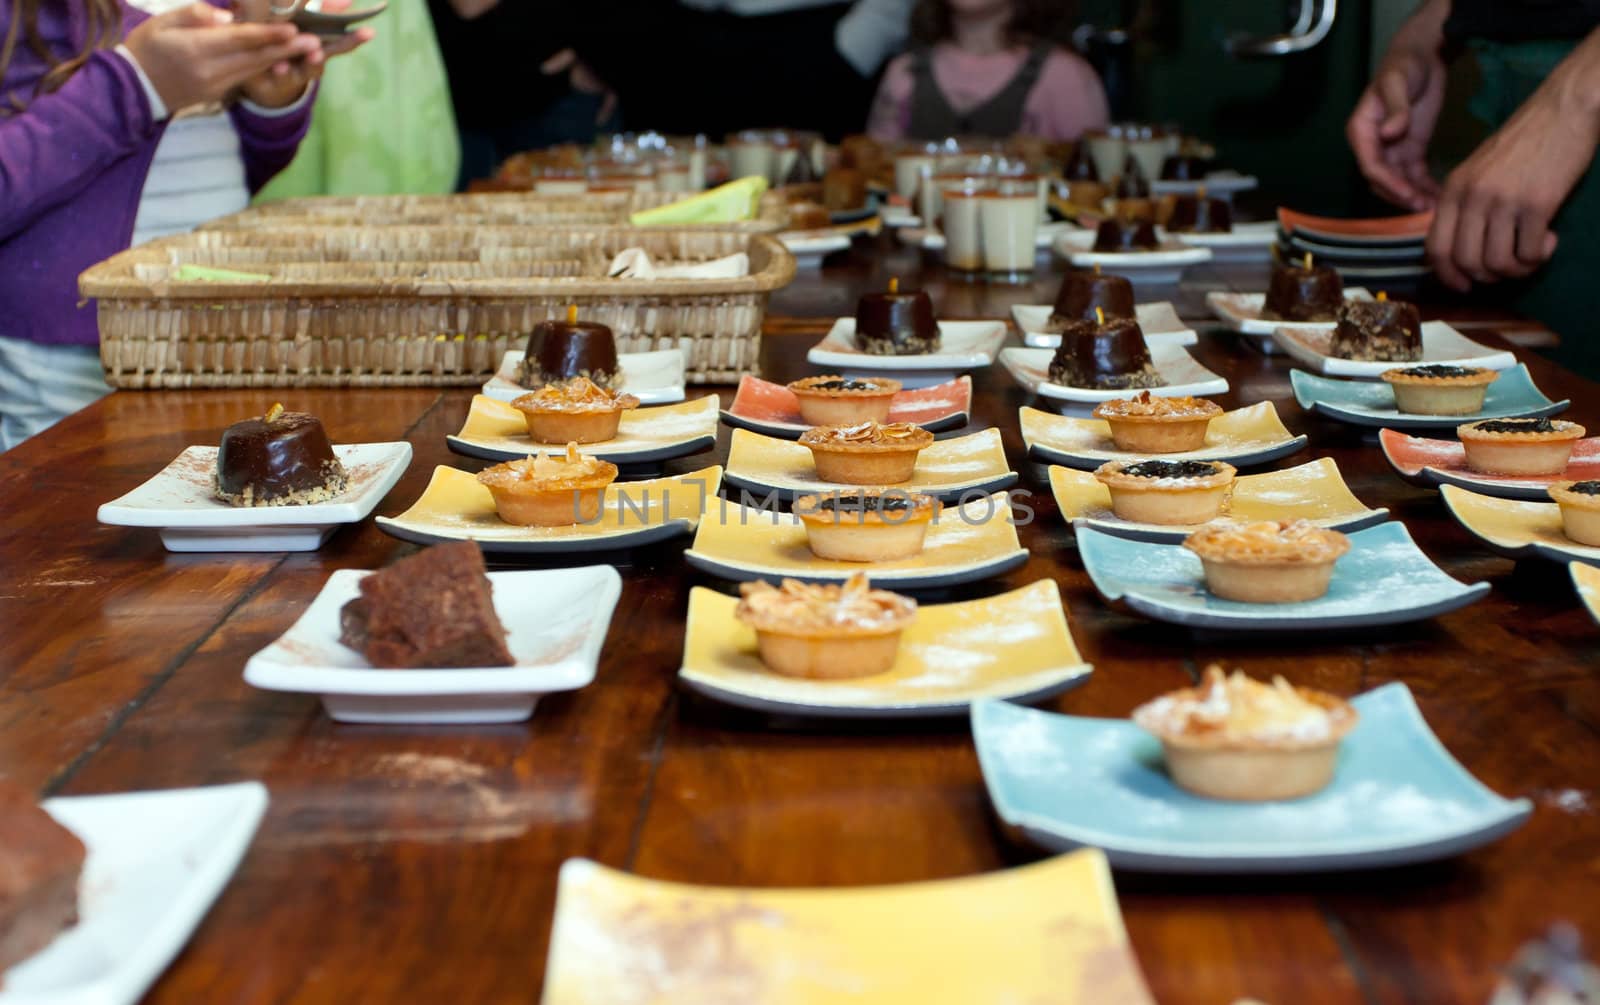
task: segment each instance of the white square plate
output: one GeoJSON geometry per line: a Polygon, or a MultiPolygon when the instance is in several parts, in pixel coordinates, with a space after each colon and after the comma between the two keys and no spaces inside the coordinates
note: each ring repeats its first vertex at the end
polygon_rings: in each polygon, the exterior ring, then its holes
{"type": "Polygon", "coordinates": [[[799,232],[780,236],[782,243],[796,259],[797,266],[809,268],[820,267],[823,258],[830,254],[850,248],[852,240],[850,235],[838,233],[823,233],[817,234],[799,232]]]}
{"type": "MultiPolygon", "coordinates": [[[[1206,294],[1206,303],[1213,313],[1236,331],[1269,340],[1278,328],[1314,331],[1324,331],[1334,328],[1334,322],[1291,322],[1264,320],[1260,317],[1266,298],[1266,293],[1237,293],[1222,291],[1213,291],[1206,294]]],[[[1371,301],[1373,295],[1363,287],[1350,287],[1345,289],[1345,300],[1371,301]]]]}
{"type": "MultiPolygon", "coordinates": [[[[635,395],[644,404],[659,404],[679,402],[685,399],[685,372],[683,354],[678,348],[638,353],[618,353],[618,362],[621,381],[618,390],[635,395]]],[[[503,357],[499,370],[482,388],[482,393],[496,400],[509,402],[530,391],[517,382],[518,370],[524,358],[523,350],[508,350],[503,357]]]]}
{"type": "Polygon", "coordinates": [[[1004,321],[940,321],[941,347],[940,352],[914,355],[873,355],[861,351],[854,343],[855,323],[854,318],[839,318],[825,338],[807,352],[807,361],[816,366],[838,370],[845,376],[860,374],[895,377],[908,387],[920,387],[951,380],[958,372],[992,365],[1009,333],[1004,321]]]}
{"type": "Polygon", "coordinates": [[[80,920],[45,949],[5,973],[0,1005],[130,1005],[139,999],[180,950],[234,872],[251,841],[268,802],[267,790],[257,782],[210,787],[96,796],[61,797],[44,801],[43,808],[82,840],[89,850],[79,890],[80,920]]]}
{"type": "MultiPolygon", "coordinates": [[[[1136,394],[1137,390],[1102,390],[1070,387],[1050,382],[1047,374],[1054,351],[1047,349],[1007,348],[999,355],[1000,363],[1024,388],[1040,397],[1057,402],[1091,404],[1136,394]]],[[[1148,389],[1155,397],[1203,396],[1223,394],[1228,391],[1228,382],[1199,363],[1181,345],[1150,345],[1152,363],[1167,385],[1148,389]]]]}
{"type": "Polygon", "coordinates": [[[1209,173],[1203,180],[1190,180],[1186,181],[1155,179],[1150,180],[1151,194],[1157,196],[1172,194],[1195,194],[1203,186],[1209,195],[1230,198],[1235,193],[1252,190],[1258,187],[1259,181],[1255,176],[1247,175],[1231,170],[1222,170],[1209,173]]]}
{"type": "Polygon", "coordinates": [[[359,653],[340,643],[340,610],[357,595],[365,570],[335,570],[308,609],[284,635],[250,658],[243,671],[246,682],[261,689],[319,694],[330,717],[339,721],[375,723],[484,723],[521,721],[531,716],[539,695],[581,688],[591,682],[621,588],[621,577],[610,565],[563,569],[489,572],[495,611],[508,633],[507,644],[517,664],[510,667],[422,669],[374,669],[359,653]]]}
{"type": "MultiPolygon", "coordinates": [[[[1392,362],[1347,360],[1329,356],[1326,352],[1332,333],[1330,329],[1315,331],[1279,327],[1272,336],[1276,344],[1295,360],[1316,372],[1327,376],[1377,379],[1383,372],[1405,364],[1392,362]]],[[[1442,321],[1429,321],[1422,324],[1422,358],[1415,363],[1466,366],[1498,370],[1513,368],[1517,361],[1511,352],[1492,349],[1471,340],[1442,321]]]]}
{"type": "MultiPolygon", "coordinates": [[[[1136,318],[1150,346],[1159,344],[1190,345],[1198,342],[1197,333],[1183,322],[1170,302],[1161,302],[1135,305],[1136,318]]],[[[1059,345],[1061,335],[1042,331],[1054,309],[1052,305],[1015,305],[1012,309],[1012,318],[1023,333],[1024,344],[1029,347],[1054,349],[1059,345]]]]}
{"type": "Polygon", "coordinates": [[[334,445],[334,452],[349,474],[347,490],[329,502],[298,506],[236,507],[214,497],[217,446],[188,446],[173,462],[142,485],[99,508],[98,521],[109,525],[159,528],[164,547],[175,552],[246,551],[250,552],[315,551],[338,526],[359,522],[373,510],[405,472],[412,456],[412,446],[405,442],[334,445]]]}
{"type": "Polygon", "coordinates": [[[1160,250],[1151,251],[1107,253],[1094,251],[1095,231],[1079,230],[1060,234],[1055,243],[1055,250],[1076,268],[1091,268],[1098,265],[1106,272],[1124,276],[1134,284],[1169,285],[1178,283],[1187,267],[1210,262],[1213,256],[1211,248],[1191,246],[1170,239],[1163,241],[1160,250]]]}
{"type": "Polygon", "coordinates": [[[1225,262],[1266,261],[1270,259],[1272,248],[1277,238],[1277,225],[1273,220],[1235,224],[1230,231],[1218,233],[1172,233],[1158,231],[1161,235],[1191,246],[1210,248],[1214,261],[1225,262]]]}

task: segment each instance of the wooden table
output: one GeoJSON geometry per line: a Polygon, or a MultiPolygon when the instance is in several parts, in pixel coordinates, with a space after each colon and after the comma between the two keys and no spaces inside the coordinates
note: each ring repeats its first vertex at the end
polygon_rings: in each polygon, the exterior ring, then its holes
{"type": "MultiPolygon", "coordinates": [[[[448,453],[444,437],[462,424],[471,391],[120,392],[0,459],[0,771],[46,795],[96,793],[262,779],[272,807],[240,871],[149,999],[156,1002],[531,1002],[538,998],[559,863],[580,855],[647,876],[709,884],[826,886],[889,883],[981,873],[1037,859],[998,833],[964,721],[803,727],[695,701],[674,688],[688,588],[703,579],[683,565],[680,542],[615,557],[626,583],[595,683],[545,700],[531,723],[480,729],[335,726],[311,696],[258,692],[241,681],[243,661],[286,629],[335,568],[376,568],[413,549],[364,522],[309,555],[169,555],[152,531],[98,526],[95,507],[137,485],[189,444],[215,442],[224,426],[277,400],[322,415],[338,441],[410,440],[416,460],[378,512],[395,515],[418,497],[435,465],[482,466],[448,453]]],[[[1227,406],[1269,398],[1313,446],[1282,466],[1331,455],[1360,499],[1387,507],[1452,576],[1494,584],[1484,602],[1430,622],[1386,630],[1221,640],[1116,614],[1096,598],[1048,492],[1023,469],[1039,518],[1020,532],[1032,559],[1016,573],[960,594],[977,596],[1053,576],[1062,585],[1074,637],[1096,670],[1088,684],[1046,704],[1063,712],[1121,717],[1152,694],[1188,684],[1212,660],[1346,694],[1404,680],[1447,747],[1496,792],[1533,797],[1538,809],[1523,829],[1491,847],[1440,864],[1361,874],[1245,879],[1118,875],[1118,890],[1136,952],[1160,1002],[1215,1005],[1248,995],[1278,1004],[1481,1002],[1518,944],[1563,918],[1600,940],[1600,630],[1577,603],[1563,566],[1497,559],[1453,523],[1435,493],[1404,486],[1360,431],[1301,413],[1289,394],[1288,365],[1208,332],[1195,352],[1234,385],[1227,406]]],[[[1003,317],[1012,302],[1049,302],[1059,273],[1042,273],[1030,288],[969,285],[947,278],[937,262],[887,242],[859,247],[776,296],[762,366],[780,381],[811,372],[802,358],[829,320],[891,275],[931,288],[947,317],[1003,317]]],[[[996,366],[976,373],[974,428],[999,426],[1014,464],[1024,463],[1016,415],[1027,399],[996,366]]],[[[1537,383],[1592,428],[1600,425],[1600,388],[1523,352],[1537,383]]],[[[1261,269],[1197,272],[1175,298],[1186,317],[1201,318],[1208,285],[1262,286],[1261,269]]]]}

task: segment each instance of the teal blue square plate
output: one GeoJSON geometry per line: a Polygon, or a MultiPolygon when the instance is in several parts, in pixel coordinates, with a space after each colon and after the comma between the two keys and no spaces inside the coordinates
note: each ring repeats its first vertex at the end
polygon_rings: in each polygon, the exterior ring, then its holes
{"type": "Polygon", "coordinates": [[[1292,873],[1396,866],[1453,856],[1492,842],[1521,826],[1533,809],[1527,799],[1506,800],[1485,787],[1451,756],[1428,727],[1404,684],[1391,683],[1352,699],[1361,719],[1342,744],[1335,780],[1321,792],[1293,801],[1249,803],[1207,799],[1178,788],[1164,771],[1160,741],[1128,720],[1066,716],[991,699],[975,703],[970,715],[985,784],[999,817],[1012,833],[1053,851],[1088,846],[1103,849],[1114,868],[1167,873],[1292,873]]]}
{"type": "Polygon", "coordinates": [[[1078,530],[1079,553],[1094,585],[1106,602],[1120,603],[1144,617],[1191,627],[1236,631],[1329,629],[1378,626],[1427,619],[1481,600],[1490,590],[1489,583],[1463,584],[1447,575],[1418,548],[1402,523],[1388,522],[1350,534],[1351,550],[1338,560],[1327,595],[1312,601],[1278,604],[1250,603],[1221,599],[1206,592],[1200,558],[1180,545],[1134,541],[1089,529],[1078,530]]]}
{"type": "Polygon", "coordinates": [[[1525,365],[1520,364],[1500,372],[1499,378],[1489,385],[1483,411],[1467,416],[1422,415],[1399,412],[1391,390],[1383,381],[1332,379],[1296,369],[1291,371],[1290,376],[1294,396],[1302,408],[1351,424],[1398,429],[1453,429],[1461,423],[1493,418],[1551,416],[1567,410],[1571,400],[1552,401],[1534,385],[1525,365]]]}

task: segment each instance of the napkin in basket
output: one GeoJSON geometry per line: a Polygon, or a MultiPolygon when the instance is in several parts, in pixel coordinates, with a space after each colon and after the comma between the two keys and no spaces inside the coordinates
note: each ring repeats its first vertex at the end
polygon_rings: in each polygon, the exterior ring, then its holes
{"type": "Polygon", "coordinates": [[[749,257],[743,252],[704,262],[691,264],[657,265],[641,247],[626,248],[616,255],[607,271],[608,278],[631,279],[672,279],[693,278],[716,279],[741,278],[749,275],[749,257]]]}

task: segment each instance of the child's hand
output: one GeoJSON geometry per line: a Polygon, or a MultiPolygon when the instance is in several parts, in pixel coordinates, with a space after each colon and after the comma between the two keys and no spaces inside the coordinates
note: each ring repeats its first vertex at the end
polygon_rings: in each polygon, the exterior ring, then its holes
{"type": "MultiPolygon", "coordinates": [[[[315,50],[296,60],[278,62],[265,71],[244,82],[241,88],[243,95],[256,104],[270,108],[284,107],[298,100],[311,82],[321,76],[327,59],[353,50],[375,36],[371,28],[359,28],[342,37],[319,43],[315,50]]],[[[327,2],[323,9],[332,10],[335,5],[327,2]]]]}
{"type": "Polygon", "coordinates": [[[196,104],[220,101],[247,81],[270,72],[275,65],[292,63],[322,51],[318,38],[300,33],[290,24],[234,24],[232,14],[203,3],[197,3],[148,19],[129,33],[124,42],[171,113],[196,104]]]}

